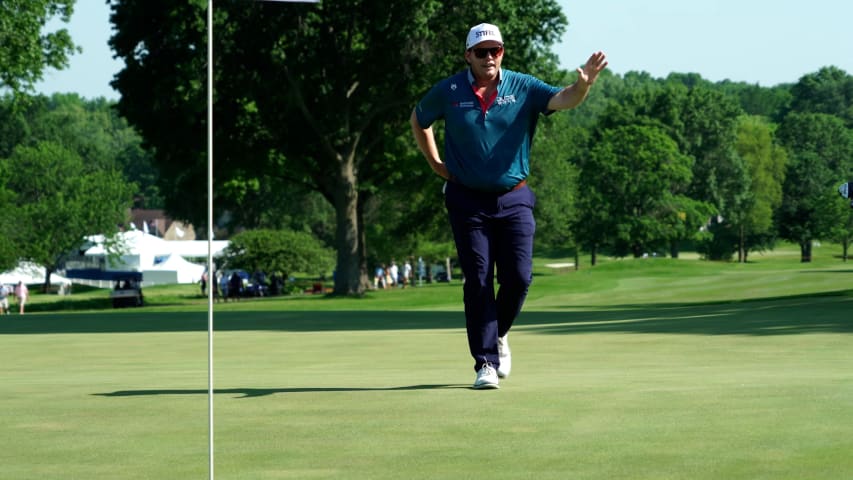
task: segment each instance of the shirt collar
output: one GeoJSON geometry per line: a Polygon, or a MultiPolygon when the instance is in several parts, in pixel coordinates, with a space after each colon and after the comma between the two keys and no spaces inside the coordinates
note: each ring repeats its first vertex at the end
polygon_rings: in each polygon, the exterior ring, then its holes
{"type": "MultiPolygon", "coordinates": [[[[469,68],[467,71],[467,75],[469,83],[469,84],[474,85],[475,79],[471,70],[469,66],[469,68]]],[[[502,69],[500,69],[499,68],[497,77],[498,83],[501,83],[502,79],[502,69]]]]}

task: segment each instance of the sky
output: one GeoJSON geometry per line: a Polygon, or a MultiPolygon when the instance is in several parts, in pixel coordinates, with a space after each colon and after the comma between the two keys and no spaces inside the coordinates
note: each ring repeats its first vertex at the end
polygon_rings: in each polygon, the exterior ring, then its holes
{"type": "MultiPolygon", "coordinates": [[[[666,77],[670,73],[696,73],[713,82],[728,80],[770,87],[783,83],[794,83],[803,76],[831,64],[853,75],[853,3],[836,0],[775,0],[771,2],[755,0],[582,0],[557,0],[570,23],[560,43],[553,48],[565,69],[573,69],[580,65],[595,51],[604,51],[608,58],[610,70],[619,75],[632,71],[646,72],[656,78],[666,77]]],[[[48,69],[35,90],[45,94],[74,92],[85,98],[103,97],[115,100],[120,96],[108,84],[122,66],[107,45],[110,36],[109,7],[103,0],[78,0],[68,28],[75,43],[84,51],[71,57],[69,68],[61,71],[48,69]]],[[[512,39],[504,38],[510,55],[512,39]]]]}

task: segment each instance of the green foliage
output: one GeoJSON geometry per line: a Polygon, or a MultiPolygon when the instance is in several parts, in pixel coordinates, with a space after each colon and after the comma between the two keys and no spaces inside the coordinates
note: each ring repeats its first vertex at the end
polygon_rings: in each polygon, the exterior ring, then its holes
{"type": "MultiPolygon", "coordinates": [[[[378,189],[404,187],[411,169],[427,170],[410,141],[398,141],[402,136],[409,137],[408,118],[415,101],[435,81],[463,67],[464,34],[470,26],[489,18],[500,25],[511,44],[505,66],[557,79],[556,58],[548,49],[564,30],[565,18],[555,0],[493,2],[476,9],[454,2],[352,1],[307,5],[235,0],[217,2],[214,45],[216,71],[215,134],[217,204],[222,211],[241,218],[244,227],[257,227],[266,203],[252,201],[286,183],[297,184],[319,192],[334,208],[336,217],[337,293],[360,293],[368,286],[366,264],[366,226],[376,219],[365,218],[371,194],[378,189]]],[[[205,65],[204,4],[200,1],[179,3],[168,8],[143,0],[127,0],[114,4],[112,20],[117,30],[110,43],[126,64],[113,84],[122,95],[118,108],[156,150],[156,163],[162,170],[161,185],[168,210],[197,224],[203,223],[206,210],[203,185],[198,181],[205,168],[205,65]]]]}
{"type": "Polygon", "coordinates": [[[774,122],[780,121],[788,110],[792,97],[789,85],[782,85],[772,88],[762,87],[756,84],[748,84],[740,82],[732,82],[727,80],[718,83],[717,88],[728,96],[735,98],[746,114],[763,117],[774,122]]]}
{"type": "Polygon", "coordinates": [[[536,222],[536,235],[535,240],[537,248],[559,248],[575,245],[575,240],[571,227],[575,220],[578,210],[576,206],[580,160],[588,152],[589,132],[585,129],[571,124],[573,116],[559,113],[549,117],[538,130],[531,156],[530,186],[537,196],[537,202],[535,210],[536,222]]]}
{"type": "Polygon", "coordinates": [[[853,77],[837,67],[824,67],[817,72],[803,76],[792,88],[793,99],[789,111],[801,113],[821,113],[835,116],[843,120],[847,128],[853,128],[853,77]]]}
{"type": "MultiPolygon", "coordinates": [[[[146,147],[155,153],[154,162],[159,171],[158,187],[164,194],[164,205],[173,218],[187,219],[197,226],[206,225],[206,182],[202,181],[207,175],[206,121],[207,115],[206,62],[207,45],[205,8],[207,3],[203,0],[194,0],[164,5],[158,2],[134,1],[113,2],[111,20],[116,30],[109,43],[125,66],[116,76],[112,86],[123,95],[117,105],[118,110],[145,139],[146,147]]],[[[228,162],[217,163],[218,179],[223,175],[228,162]]],[[[224,112],[215,111],[218,123],[230,118],[224,112]]],[[[252,151],[249,143],[242,145],[246,154],[252,151]]],[[[223,198],[216,198],[217,205],[224,205],[223,198]]]]}
{"type": "Polygon", "coordinates": [[[710,202],[720,210],[725,210],[729,204],[734,203],[737,196],[742,195],[746,188],[745,170],[734,150],[737,122],[742,111],[734,99],[726,96],[721,92],[704,88],[696,88],[688,92],[682,113],[683,129],[680,136],[683,140],[681,144],[682,151],[694,159],[692,182],[687,192],[693,199],[710,202]]]}
{"type": "Polygon", "coordinates": [[[258,229],[245,231],[233,236],[223,254],[224,262],[223,268],[243,269],[250,272],[260,271],[270,273],[280,272],[285,278],[292,273],[299,272],[322,276],[330,272],[334,267],[334,254],[317,239],[308,233],[291,231],[258,229]]]}
{"type": "Polygon", "coordinates": [[[835,198],[834,201],[828,204],[827,208],[835,219],[830,226],[827,238],[842,245],[842,252],[841,257],[846,262],[849,257],[849,250],[852,243],[853,245],[853,208],[851,208],[849,200],[839,198],[835,198]]]}
{"type": "Polygon", "coordinates": [[[596,200],[596,203],[583,202],[585,209],[581,214],[580,222],[585,222],[588,218],[599,227],[596,231],[585,232],[587,243],[610,244],[620,256],[631,252],[635,257],[667,245],[669,225],[679,214],[680,196],[672,193],[681,189],[691,181],[690,158],[679,152],[676,143],[660,129],[647,126],[626,126],[604,131],[600,140],[593,148],[589,159],[584,163],[580,175],[580,196],[596,200]]]}
{"type": "Polygon", "coordinates": [[[42,32],[49,19],[57,18],[66,23],[70,20],[75,0],[3,0],[0,4],[0,88],[6,87],[16,94],[31,91],[35,83],[42,78],[45,67],[61,69],[68,65],[68,55],[80,50],[73,43],[68,31],[63,28],[53,32],[42,32]]]}
{"type": "Polygon", "coordinates": [[[783,199],[779,217],[780,237],[801,245],[802,261],[810,261],[812,240],[828,237],[831,227],[839,221],[830,205],[836,203],[837,195],[831,187],[839,183],[839,179],[849,179],[853,170],[853,135],[840,118],[825,114],[810,114],[790,113],[779,127],[778,136],[780,143],[789,150],[788,168],[783,186],[783,199]]]}
{"type": "Polygon", "coordinates": [[[10,202],[14,211],[15,224],[21,226],[8,233],[17,246],[18,258],[31,260],[46,267],[49,272],[55,271],[65,255],[78,247],[85,236],[97,232],[109,235],[117,230],[117,226],[124,223],[131,198],[131,189],[119,172],[88,164],[76,153],[56,143],[40,142],[33,146],[18,146],[8,160],[7,174],[4,178],[4,186],[12,195],[10,202]]]}
{"type": "Polygon", "coordinates": [[[9,95],[0,100],[0,157],[5,173],[0,181],[3,189],[0,193],[0,230],[4,230],[0,242],[0,263],[8,267],[20,258],[37,259],[50,268],[55,268],[65,247],[72,251],[85,235],[114,232],[117,225],[125,223],[125,215],[131,196],[152,192],[150,197],[156,197],[156,190],[149,189],[156,172],[144,164],[148,156],[140,149],[141,139],[117,114],[105,100],[85,101],[75,94],[31,97],[27,102],[17,102],[9,95]],[[129,183],[127,179],[137,180],[138,184],[129,183]],[[131,158],[127,152],[136,152],[131,158]]]}
{"type": "MultiPolygon", "coordinates": [[[[455,255],[438,181],[415,150],[406,122],[411,106],[433,82],[464,67],[461,43],[468,26],[486,19],[500,25],[508,41],[505,67],[532,73],[556,85],[574,82],[575,72],[560,72],[549,48],[565,30],[566,19],[556,2],[503,0],[472,6],[449,2],[342,2],[311,5],[221,0],[216,7],[215,206],[227,234],[247,227],[308,232],[360,263],[421,254],[439,259],[455,255]]],[[[582,244],[592,249],[606,245],[627,251],[626,242],[638,228],[656,233],[638,240],[657,250],[668,243],[673,256],[683,240],[696,242],[709,259],[769,248],[779,233],[801,245],[806,259],[812,240],[830,238],[847,245],[851,210],[830,188],[851,178],[849,135],[853,113],[853,76],[829,66],[789,84],[770,88],[726,81],[714,84],[693,73],[675,73],[658,80],[643,72],[603,73],[581,109],[543,119],[534,144],[530,182],[537,195],[537,249],[582,244]],[[649,127],[665,133],[693,163],[690,185],[672,185],[653,210],[612,231],[605,177],[579,195],[577,177],[606,131],[629,126],[649,127]],[[780,146],[773,143],[773,133],[780,122],[780,146]],[[786,181],[780,168],[789,156],[786,181]]],[[[8,158],[15,155],[73,156],[53,149],[57,144],[81,158],[84,166],[122,172],[124,179],[136,185],[135,206],[167,209],[172,216],[203,225],[206,218],[206,77],[206,1],[196,0],[167,5],[139,0],[112,2],[115,35],[110,42],[126,65],[114,84],[122,93],[120,112],[104,100],[87,101],[71,94],[18,101],[47,68],[63,68],[75,48],[65,30],[40,33],[49,19],[69,20],[73,0],[5,0],[0,3],[0,87],[12,90],[0,103],[0,267],[12,266],[32,233],[77,222],[25,204],[7,181],[15,168],[8,158]],[[22,213],[42,217],[32,223],[21,221],[22,213]],[[145,141],[127,124],[126,117],[145,135],[145,141]]],[[[114,179],[89,179],[76,187],[82,195],[109,194],[114,179]]],[[[631,166],[632,156],[621,151],[612,162],[631,166]]],[[[116,190],[108,202],[125,203],[126,192],[116,190]]],[[[88,235],[99,227],[82,212],[88,235]]],[[[637,175],[633,181],[645,184],[647,175],[637,175]]]]}
{"type": "Polygon", "coordinates": [[[742,197],[739,203],[726,210],[726,222],[732,225],[737,235],[738,259],[744,262],[750,249],[765,246],[775,234],[774,216],[782,201],[782,185],[784,180],[787,155],[783,148],[774,141],[772,126],[759,117],[748,116],[742,118],[738,126],[738,135],[736,143],[736,151],[746,164],[749,178],[747,194],[742,197]]]}
{"type": "Polygon", "coordinates": [[[75,94],[55,94],[49,97],[42,95],[31,97],[24,105],[8,96],[0,99],[0,158],[7,158],[17,145],[33,146],[42,141],[57,143],[81,156],[84,162],[93,168],[116,169],[122,171],[125,178],[138,189],[134,192],[135,206],[145,208],[162,208],[162,200],[156,184],[158,172],[151,162],[152,155],[142,148],[142,139],[115,110],[112,103],[103,99],[85,100],[75,94]]]}

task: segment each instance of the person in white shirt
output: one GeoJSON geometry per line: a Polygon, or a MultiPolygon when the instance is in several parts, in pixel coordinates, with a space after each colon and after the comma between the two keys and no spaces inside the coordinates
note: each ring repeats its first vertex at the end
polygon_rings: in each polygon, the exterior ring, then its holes
{"type": "Polygon", "coordinates": [[[0,314],[9,314],[9,304],[8,297],[10,294],[10,288],[4,284],[0,284],[0,314]]]}
{"type": "MultiPolygon", "coordinates": [[[[19,281],[14,291],[16,297],[19,309],[19,314],[24,314],[25,306],[29,296],[28,287],[21,281],[19,281]]],[[[7,312],[8,310],[8,304],[7,306],[7,312]]]]}
{"type": "Polygon", "coordinates": [[[398,279],[399,272],[399,268],[396,263],[396,262],[392,260],[390,266],[388,270],[388,274],[390,278],[391,286],[397,285],[399,278],[398,279]]]}
{"type": "Polygon", "coordinates": [[[403,266],[402,271],[402,283],[403,287],[407,286],[411,282],[412,276],[412,266],[410,261],[406,260],[403,266]]]}

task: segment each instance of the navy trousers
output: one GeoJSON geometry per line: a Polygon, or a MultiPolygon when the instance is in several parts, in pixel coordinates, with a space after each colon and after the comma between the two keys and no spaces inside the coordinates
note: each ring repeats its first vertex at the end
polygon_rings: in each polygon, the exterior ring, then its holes
{"type": "Polygon", "coordinates": [[[475,191],[456,183],[448,182],[445,191],[445,201],[465,282],[463,289],[467,332],[470,351],[475,363],[474,368],[478,371],[486,361],[496,367],[500,364],[497,345],[497,337],[506,335],[522,307],[532,280],[532,257],[535,222],[533,215],[536,195],[526,186],[504,193],[494,193],[475,191]],[[495,293],[495,270],[499,287],[495,293]]]}

